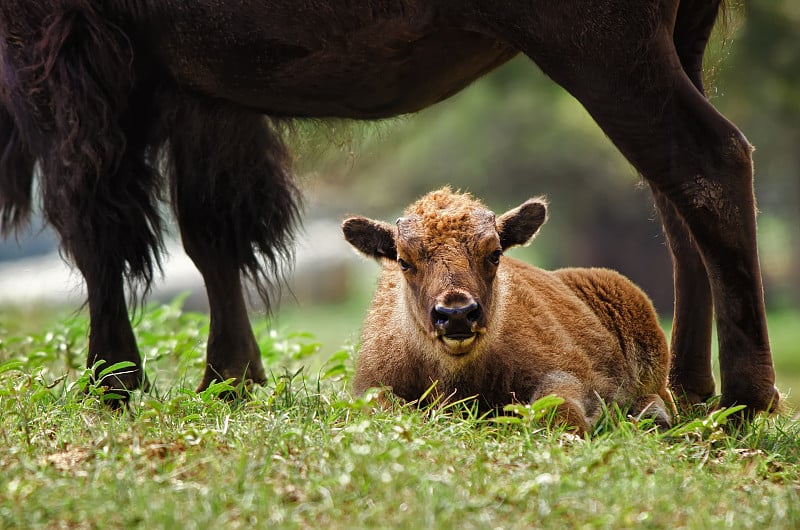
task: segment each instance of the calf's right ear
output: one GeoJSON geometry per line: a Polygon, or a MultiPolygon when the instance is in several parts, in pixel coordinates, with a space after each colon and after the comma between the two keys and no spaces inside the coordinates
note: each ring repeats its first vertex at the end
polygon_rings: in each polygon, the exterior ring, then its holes
{"type": "Polygon", "coordinates": [[[396,261],[397,255],[395,240],[395,228],[390,224],[362,217],[352,217],[345,220],[341,226],[346,240],[361,253],[377,260],[384,258],[396,261]]]}

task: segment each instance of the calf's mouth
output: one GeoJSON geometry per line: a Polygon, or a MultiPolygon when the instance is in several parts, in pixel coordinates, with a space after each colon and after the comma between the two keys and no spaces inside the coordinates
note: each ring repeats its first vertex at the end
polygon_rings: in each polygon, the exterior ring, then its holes
{"type": "Polygon", "coordinates": [[[465,330],[457,332],[446,333],[441,329],[437,330],[437,338],[441,341],[448,353],[458,356],[463,355],[471,351],[480,335],[486,332],[486,328],[480,327],[476,322],[470,330],[465,330]]]}
{"type": "Polygon", "coordinates": [[[464,334],[442,335],[439,337],[449,352],[453,354],[459,355],[467,353],[472,347],[477,337],[477,333],[472,333],[470,334],[464,334]]]}

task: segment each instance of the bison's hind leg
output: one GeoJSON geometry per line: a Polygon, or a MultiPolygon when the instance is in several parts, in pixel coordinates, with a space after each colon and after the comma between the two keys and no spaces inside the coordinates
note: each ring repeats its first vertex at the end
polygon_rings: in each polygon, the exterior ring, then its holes
{"type": "Polygon", "coordinates": [[[178,221],[184,248],[204,278],[210,309],[210,331],[208,340],[206,369],[198,390],[205,389],[211,382],[229,379],[245,383],[263,383],[266,377],[257,344],[251,329],[242,288],[242,277],[253,280],[267,306],[272,279],[291,255],[290,238],[298,216],[299,195],[289,170],[289,157],[279,134],[265,116],[228,103],[176,92],[168,96],[174,122],[166,124],[167,156],[171,178],[171,199],[178,221]]]}

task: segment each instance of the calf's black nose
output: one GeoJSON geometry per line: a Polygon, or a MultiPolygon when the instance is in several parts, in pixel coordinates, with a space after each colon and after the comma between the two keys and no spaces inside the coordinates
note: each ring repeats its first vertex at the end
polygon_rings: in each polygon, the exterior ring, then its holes
{"type": "Polygon", "coordinates": [[[475,300],[462,304],[436,304],[433,309],[431,316],[434,326],[442,331],[446,335],[473,335],[472,325],[477,322],[481,315],[481,310],[479,305],[475,300]]]}

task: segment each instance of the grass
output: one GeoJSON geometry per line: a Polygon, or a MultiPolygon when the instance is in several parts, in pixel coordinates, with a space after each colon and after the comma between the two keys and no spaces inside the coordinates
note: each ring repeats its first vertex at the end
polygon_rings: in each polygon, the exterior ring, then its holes
{"type": "Polygon", "coordinates": [[[58,315],[4,311],[0,328],[0,528],[590,528],[795,528],[800,526],[800,424],[787,415],[758,419],[749,425],[731,426],[725,411],[687,410],[674,430],[663,434],[614,410],[607,411],[590,440],[578,439],[547,424],[548,403],[516,408],[510,416],[497,419],[479,417],[468,404],[375,410],[371,395],[354,397],[349,393],[353,348],[321,351],[313,336],[271,330],[264,322],[255,327],[271,380],[246,400],[230,402],[216,397],[227,388],[222,383],[199,395],[190,390],[201,376],[207,317],[181,311],[178,303],[148,309],[138,323],[137,334],[154,389],[148,394],[136,393],[127,411],[111,412],[88,383],[83,367],[87,322],[82,313],[58,315]]]}

